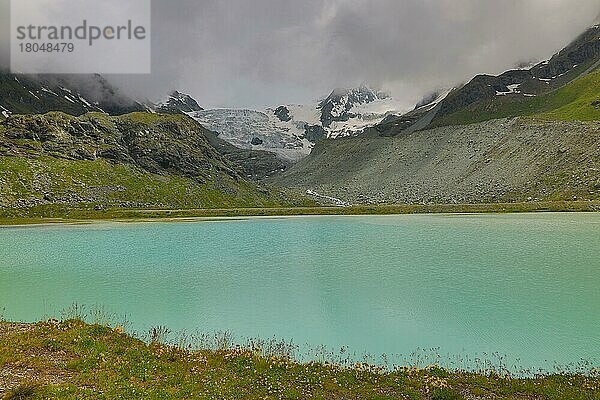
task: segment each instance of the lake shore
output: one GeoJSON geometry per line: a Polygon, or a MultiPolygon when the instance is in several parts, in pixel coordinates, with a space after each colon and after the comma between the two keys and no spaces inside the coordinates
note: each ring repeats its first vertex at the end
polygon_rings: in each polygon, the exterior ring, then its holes
{"type": "Polygon", "coordinates": [[[195,398],[299,399],[310,398],[345,399],[433,399],[442,400],[541,399],[556,400],[563,399],[580,400],[596,398],[600,395],[600,379],[597,373],[582,375],[566,372],[526,379],[513,377],[501,371],[491,370],[477,372],[449,371],[436,366],[400,367],[388,372],[377,366],[364,364],[342,365],[331,362],[298,363],[283,350],[225,345],[213,349],[190,350],[162,343],[159,330],[150,335],[148,343],[127,335],[122,328],[88,324],[76,319],[61,322],[52,320],[35,324],[0,322],[0,398],[5,399],[129,398],[134,399],[159,398],[172,399],[195,398]]]}
{"type": "Polygon", "coordinates": [[[133,209],[113,208],[99,209],[93,206],[86,208],[75,208],[55,206],[49,207],[42,206],[28,209],[0,208],[0,226],[30,225],[36,224],[79,223],[98,221],[138,222],[149,221],[179,221],[190,219],[265,217],[274,217],[330,215],[390,215],[413,214],[459,214],[482,213],[520,213],[543,212],[600,212],[600,200],[593,201],[574,201],[470,204],[416,204],[394,205],[365,205],[345,207],[306,207],[284,208],[243,208],[221,209],[133,209]]]}

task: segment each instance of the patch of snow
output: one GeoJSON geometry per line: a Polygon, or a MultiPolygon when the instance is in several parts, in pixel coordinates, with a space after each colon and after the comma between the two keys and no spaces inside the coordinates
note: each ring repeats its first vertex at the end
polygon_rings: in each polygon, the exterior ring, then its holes
{"type": "Polygon", "coordinates": [[[44,87],[41,88],[42,91],[58,97],[58,95],[54,92],[51,90],[44,87]]]}
{"type": "Polygon", "coordinates": [[[360,116],[352,119],[346,122],[333,122],[330,127],[326,129],[328,138],[334,138],[348,137],[357,135],[361,133],[367,128],[372,127],[383,120],[379,118],[370,120],[368,119],[364,119],[360,116]]]}
{"type": "Polygon", "coordinates": [[[403,114],[409,110],[402,104],[390,97],[383,99],[378,99],[369,103],[358,104],[352,107],[349,112],[356,116],[345,121],[333,121],[329,127],[325,129],[328,138],[338,138],[354,136],[361,134],[366,129],[375,126],[380,123],[391,114],[403,114]]]}
{"type": "Polygon", "coordinates": [[[529,70],[539,64],[538,62],[528,62],[530,63],[525,63],[515,67],[513,70],[529,70]]]}
{"type": "Polygon", "coordinates": [[[93,107],[86,99],[81,96],[78,96],[79,100],[88,107],[90,108],[94,108],[93,107]]]}
{"type": "Polygon", "coordinates": [[[513,84],[507,86],[508,90],[509,91],[504,92],[496,91],[496,96],[502,96],[510,94],[516,94],[520,93],[520,90],[518,90],[521,84],[513,84]]]}
{"type": "Polygon", "coordinates": [[[1,105],[0,104],[1,114],[5,117],[3,118],[8,118],[11,114],[11,112],[6,108],[1,105]]]}
{"type": "Polygon", "coordinates": [[[70,102],[74,104],[75,104],[75,101],[71,99],[71,98],[66,95],[63,97],[70,102]]]}
{"type": "Polygon", "coordinates": [[[338,103],[334,104],[334,106],[331,111],[331,115],[334,117],[339,117],[343,115],[346,111],[347,110],[346,106],[347,106],[349,100],[349,96],[347,95],[343,95],[340,99],[338,103]]]}
{"type": "Polygon", "coordinates": [[[306,194],[310,196],[317,197],[315,198],[326,200],[333,203],[334,204],[339,207],[349,207],[352,205],[351,204],[342,200],[333,197],[322,195],[316,192],[311,190],[307,190],[306,194]]]}

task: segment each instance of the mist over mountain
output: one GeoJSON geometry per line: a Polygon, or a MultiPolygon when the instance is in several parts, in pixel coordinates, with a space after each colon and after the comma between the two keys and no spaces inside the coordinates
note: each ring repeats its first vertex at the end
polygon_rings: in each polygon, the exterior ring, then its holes
{"type": "MultiPolygon", "coordinates": [[[[409,107],[435,88],[456,86],[467,81],[478,73],[498,74],[524,62],[535,62],[549,57],[592,24],[599,8],[597,0],[578,0],[576,8],[570,0],[490,1],[473,0],[409,1],[381,0],[375,8],[368,2],[354,0],[336,1],[312,0],[300,2],[266,0],[242,1],[155,0],[153,6],[154,19],[152,26],[153,53],[152,74],[148,76],[107,76],[107,80],[138,100],[149,99],[157,100],[176,89],[184,90],[202,103],[203,107],[265,108],[277,104],[295,103],[304,104],[317,98],[332,87],[358,87],[361,82],[371,82],[389,90],[394,97],[409,107]]],[[[0,0],[0,29],[5,32],[0,37],[0,59],[7,65],[8,36],[8,0],[0,0]]]]}

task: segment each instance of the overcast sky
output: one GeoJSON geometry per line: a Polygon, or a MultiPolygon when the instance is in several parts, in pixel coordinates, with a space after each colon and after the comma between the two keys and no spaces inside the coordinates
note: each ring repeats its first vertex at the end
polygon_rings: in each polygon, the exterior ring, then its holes
{"type": "Polygon", "coordinates": [[[600,11],[599,0],[191,0],[154,0],[152,33],[153,47],[152,76],[110,77],[115,82],[138,96],[156,99],[174,88],[192,94],[203,107],[256,107],[309,102],[325,95],[335,87],[348,87],[368,82],[390,91],[394,97],[407,105],[413,104],[424,94],[438,87],[447,87],[469,79],[479,73],[499,73],[519,63],[548,58],[594,22],[600,11]]]}

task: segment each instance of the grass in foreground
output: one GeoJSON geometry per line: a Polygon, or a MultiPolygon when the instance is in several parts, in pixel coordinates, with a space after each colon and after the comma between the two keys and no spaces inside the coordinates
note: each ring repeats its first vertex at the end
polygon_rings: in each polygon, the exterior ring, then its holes
{"type": "Polygon", "coordinates": [[[388,215],[411,214],[456,213],[514,213],[537,212],[600,212],[600,199],[591,201],[566,201],[510,203],[464,204],[427,204],[385,205],[338,207],[294,207],[205,209],[149,209],[115,208],[97,209],[95,204],[75,208],[64,205],[49,205],[26,208],[0,208],[0,225],[12,225],[54,223],[73,223],[100,220],[125,221],[140,221],[205,218],[267,216],[272,217],[283,216],[342,215],[388,215]]]}
{"type": "Polygon", "coordinates": [[[76,319],[63,322],[49,322],[32,325],[0,323],[0,398],[5,399],[221,399],[431,399],[560,399],[587,400],[600,398],[600,376],[557,375],[530,379],[516,379],[492,374],[487,376],[461,372],[452,373],[437,367],[429,367],[424,369],[402,368],[390,373],[370,365],[357,365],[351,368],[324,363],[300,364],[286,357],[263,355],[260,349],[235,348],[192,352],[154,342],[150,345],[126,335],[121,329],[87,324],[76,319]]]}

